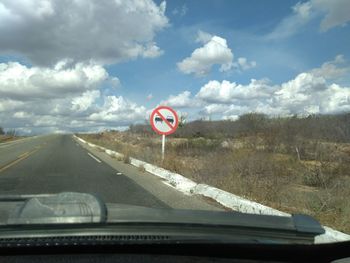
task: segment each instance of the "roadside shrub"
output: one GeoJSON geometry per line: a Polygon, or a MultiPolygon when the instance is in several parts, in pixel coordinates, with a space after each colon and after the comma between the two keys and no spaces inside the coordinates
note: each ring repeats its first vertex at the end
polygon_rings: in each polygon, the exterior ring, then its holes
{"type": "Polygon", "coordinates": [[[130,152],[129,151],[125,151],[123,155],[123,162],[126,164],[130,164],[130,152]]]}
{"type": "Polygon", "coordinates": [[[146,171],[145,167],[143,166],[145,165],[140,165],[138,168],[138,169],[140,172],[145,173],[146,171]]]}
{"type": "Polygon", "coordinates": [[[173,154],[175,153],[167,152],[163,161],[161,160],[158,161],[159,166],[163,167],[164,168],[177,173],[181,173],[185,175],[186,177],[186,173],[184,173],[185,168],[183,163],[180,158],[173,154]]]}

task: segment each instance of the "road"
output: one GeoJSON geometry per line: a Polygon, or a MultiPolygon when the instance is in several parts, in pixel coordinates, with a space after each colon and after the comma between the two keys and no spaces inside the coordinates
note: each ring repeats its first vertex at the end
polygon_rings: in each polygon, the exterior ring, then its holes
{"type": "Polygon", "coordinates": [[[65,191],[93,193],[99,196],[106,202],[127,204],[151,207],[168,208],[173,207],[178,208],[215,209],[215,207],[202,200],[186,196],[165,185],[150,175],[139,175],[137,169],[125,166],[122,162],[107,159],[99,153],[92,152],[82,146],[70,135],[46,135],[26,139],[0,145],[0,195],[19,194],[38,194],[57,193],[65,191]]]}

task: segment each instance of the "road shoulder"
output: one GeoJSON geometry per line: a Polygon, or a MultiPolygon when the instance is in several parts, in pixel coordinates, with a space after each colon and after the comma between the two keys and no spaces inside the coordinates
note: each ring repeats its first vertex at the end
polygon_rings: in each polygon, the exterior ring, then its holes
{"type": "Polygon", "coordinates": [[[214,210],[218,211],[224,209],[220,205],[213,201],[207,200],[201,196],[195,195],[186,195],[182,193],[170,186],[164,183],[165,181],[158,177],[150,173],[142,171],[138,168],[131,165],[123,162],[111,157],[104,152],[96,148],[91,147],[77,140],[75,140],[79,145],[95,156],[102,161],[116,170],[120,172],[125,176],[132,180],[146,190],[165,203],[169,206],[176,209],[189,209],[210,210],[214,210]]]}

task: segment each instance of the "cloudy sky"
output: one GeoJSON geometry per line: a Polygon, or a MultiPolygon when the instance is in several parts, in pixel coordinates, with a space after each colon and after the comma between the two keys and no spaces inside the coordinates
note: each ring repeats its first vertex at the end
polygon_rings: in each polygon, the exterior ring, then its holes
{"type": "Polygon", "coordinates": [[[171,106],[191,120],[200,118],[223,119],[236,119],[239,115],[249,112],[260,112],[273,116],[279,115],[350,112],[350,0],[333,0],[285,1],[275,0],[237,1],[203,0],[199,1],[105,0],[0,0],[0,126],[30,134],[58,132],[96,131],[108,128],[122,128],[134,123],[145,121],[153,108],[161,104],[171,106]]]}

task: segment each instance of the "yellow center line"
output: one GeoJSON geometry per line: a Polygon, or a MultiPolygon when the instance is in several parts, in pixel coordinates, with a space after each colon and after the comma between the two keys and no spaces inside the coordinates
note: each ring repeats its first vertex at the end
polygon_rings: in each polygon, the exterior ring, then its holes
{"type": "Polygon", "coordinates": [[[30,152],[27,152],[23,154],[20,155],[16,160],[12,161],[10,163],[3,165],[5,166],[0,167],[0,173],[4,171],[21,161],[27,158],[31,155],[38,151],[40,149],[36,149],[30,152]]]}
{"type": "Polygon", "coordinates": [[[29,152],[26,152],[22,153],[22,154],[17,157],[20,158],[24,156],[29,154],[29,152]]]}

